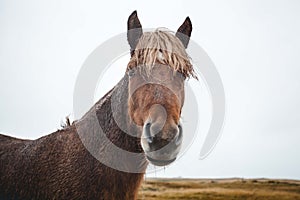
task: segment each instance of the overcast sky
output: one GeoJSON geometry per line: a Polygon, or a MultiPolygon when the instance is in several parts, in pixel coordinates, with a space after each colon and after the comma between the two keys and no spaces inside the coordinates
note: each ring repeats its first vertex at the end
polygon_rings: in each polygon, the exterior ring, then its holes
{"type": "MultiPolygon", "coordinates": [[[[60,121],[66,116],[73,113],[73,91],[77,75],[83,63],[90,53],[103,42],[115,35],[126,31],[128,16],[133,10],[137,10],[142,25],[147,28],[166,27],[175,31],[187,16],[191,18],[193,25],[192,39],[204,49],[216,65],[224,84],[226,97],[226,119],[222,136],[212,153],[204,160],[198,159],[205,132],[209,124],[210,113],[209,108],[209,95],[200,79],[199,87],[202,91],[197,94],[198,107],[203,109],[200,118],[201,123],[199,133],[190,147],[179,160],[164,170],[146,175],[161,177],[243,177],[247,178],[260,177],[300,179],[300,57],[300,2],[295,0],[276,0],[183,1],[107,1],[103,3],[99,1],[17,1],[1,0],[0,5],[0,132],[17,137],[34,139],[54,131],[60,127],[60,121]]],[[[116,83],[123,75],[129,56],[129,54],[114,63],[98,87],[95,96],[95,100],[116,83]]]]}

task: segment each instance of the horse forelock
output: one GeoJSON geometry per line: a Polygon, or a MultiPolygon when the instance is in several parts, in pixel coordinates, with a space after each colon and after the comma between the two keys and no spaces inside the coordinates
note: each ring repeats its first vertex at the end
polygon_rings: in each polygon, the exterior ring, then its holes
{"type": "Polygon", "coordinates": [[[127,69],[128,70],[138,67],[139,69],[144,71],[148,75],[150,75],[153,68],[157,63],[166,65],[170,67],[175,71],[180,73],[186,78],[193,77],[197,79],[196,74],[191,63],[191,59],[186,52],[184,47],[181,41],[170,31],[166,29],[159,28],[152,32],[145,32],[141,37],[128,64],[127,69]]]}

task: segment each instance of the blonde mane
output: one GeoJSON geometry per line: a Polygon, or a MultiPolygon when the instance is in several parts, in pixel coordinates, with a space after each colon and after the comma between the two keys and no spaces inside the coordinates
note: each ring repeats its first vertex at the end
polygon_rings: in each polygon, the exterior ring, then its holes
{"type": "Polygon", "coordinates": [[[167,65],[173,69],[174,71],[179,72],[186,78],[193,77],[197,79],[195,72],[188,56],[182,43],[171,31],[164,29],[159,28],[152,32],[146,32],[141,36],[128,65],[127,69],[132,69],[139,66],[143,66],[143,70],[145,70],[146,74],[150,75],[153,68],[155,64],[162,64],[167,65]]]}

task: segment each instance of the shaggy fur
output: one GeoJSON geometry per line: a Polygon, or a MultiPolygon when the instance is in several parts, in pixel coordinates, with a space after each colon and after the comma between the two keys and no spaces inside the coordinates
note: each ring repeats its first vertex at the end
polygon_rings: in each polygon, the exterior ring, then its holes
{"type": "MultiPolygon", "coordinates": [[[[38,200],[57,199],[104,199],[108,200],[113,199],[135,199],[137,194],[138,188],[143,178],[143,173],[126,173],[113,169],[102,164],[90,154],[82,143],[77,133],[77,129],[84,130],[85,134],[82,139],[90,142],[101,144],[101,138],[95,137],[98,131],[95,125],[95,120],[99,121],[108,138],[116,145],[124,149],[129,151],[142,153],[139,140],[121,131],[115,123],[111,111],[111,96],[114,92],[115,95],[124,94],[120,98],[126,97],[126,86],[127,78],[125,77],[118,85],[98,102],[93,107],[82,119],[70,126],[64,129],[43,137],[36,140],[22,140],[2,135],[0,135],[0,199],[12,199],[25,200],[34,199],[38,200]],[[96,111],[97,119],[94,119],[94,115],[93,111],[96,111]]],[[[146,171],[147,160],[142,160],[139,165],[146,171]]],[[[125,108],[119,107],[120,112],[125,108]]]]}
{"type": "MultiPolygon", "coordinates": [[[[41,200],[60,199],[65,200],[74,199],[127,200],[136,199],[138,190],[148,163],[140,143],[140,138],[132,136],[141,134],[140,130],[133,127],[128,107],[129,78],[127,72],[117,85],[103,97],[79,120],[61,130],[35,140],[23,140],[3,135],[0,135],[0,200],[8,199],[21,200],[41,200]],[[124,158],[121,164],[129,169],[136,167],[140,169],[140,173],[132,173],[119,171],[106,166],[94,157],[105,159],[108,162],[114,155],[104,153],[109,145],[103,141],[103,137],[107,137],[110,142],[124,150],[144,155],[135,161],[124,158]],[[119,128],[119,122],[127,127],[131,133],[131,136],[119,128]],[[93,155],[87,150],[85,145],[96,147],[93,155]],[[99,136],[98,122],[105,135],[99,136]],[[112,97],[118,100],[118,103],[113,103],[112,97]]],[[[179,40],[168,32],[158,30],[153,33],[145,33],[142,37],[142,29],[135,11],[130,16],[128,22],[128,30],[137,29],[133,32],[128,32],[128,40],[130,45],[132,57],[128,65],[128,70],[139,65],[152,66],[156,63],[166,64],[186,77],[195,76],[194,72],[184,48],[189,40],[179,40]],[[162,53],[162,58],[158,57],[158,53],[162,53]]],[[[183,100],[174,104],[174,97],[162,96],[163,90],[156,87],[156,99],[165,99],[166,107],[174,105],[170,110],[176,111],[176,120],[178,121],[183,100]]],[[[190,36],[191,26],[188,17],[179,30],[184,33],[187,29],[190,36]],[[189,29],[181,28],[187,26],[189,29]]],[[[148,74],[152,71],[152,67],[144,67],[148,74]]],[[[140,101],[144,93],[139,91],[140,95],[135,101],[140,101]]],[[[150,90],[147,95],[154,95],[150,90]]],[[[184,88],[182,83],[179,88],[184,88]]],[[[163,105],[162,101],[158,102],[163,105]]]]}
{"type": "Polygon", "coordinates": [[[166,29],[159,28],[153,32],[145,32],[141,37],[139,41],[128,65],[127,70],[133,69],[139,65],[141,70],[142,68],[147,76],[151,75],[152,68],[157,64],[163,64],[171,67],[175,71],[181,73],[185,78],[189,77],[193,77],[197,79],[197,77],[194,71],[193,67],[182,43],[179,38],[172,34],[172,32],[166,29]]]}

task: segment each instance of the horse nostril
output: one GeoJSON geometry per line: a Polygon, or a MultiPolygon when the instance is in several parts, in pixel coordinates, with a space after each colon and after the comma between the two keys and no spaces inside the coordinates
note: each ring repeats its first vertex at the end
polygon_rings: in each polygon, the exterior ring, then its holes
{"type": "Polygon", "coordinates": [[[152,138],[150,130],[151,124],[152,123],[147,123],[145,126],[145,135],[148,143],[152,143],[153,141],[153,136],[152,138]]]}
{"type": "Polygon", "coordinates": [[[180,145],[182,140],[183,135],[182,131],[182,127],[181,124],[178,125],[179,133],[175,141],[176,146],[177,145],[180,145]]]}

